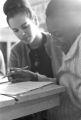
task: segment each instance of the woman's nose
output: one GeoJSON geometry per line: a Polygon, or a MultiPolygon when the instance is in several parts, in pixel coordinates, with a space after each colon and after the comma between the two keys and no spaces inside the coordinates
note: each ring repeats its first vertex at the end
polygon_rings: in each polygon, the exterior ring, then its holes
{"type": "Polygon", "coordinates": [[[21,30],[20,30],[18,34],[18,37],[21,39],[23,39],[24,35],[25,37],[25,32],[21,30]]]}
{"type": "Polygon", "coordinates": [[[19,34],[20,36],[24,36],[25,35],[25,31],[21,30],[20,30],[19,34]]]}

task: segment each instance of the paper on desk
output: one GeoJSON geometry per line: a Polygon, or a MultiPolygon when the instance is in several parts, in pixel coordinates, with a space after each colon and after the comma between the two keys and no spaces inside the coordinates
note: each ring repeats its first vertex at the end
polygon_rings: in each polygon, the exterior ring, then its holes
{"type": "Polygon", "coordinates": [[[8,77],[5,77],[3,80],[3,76],[0,76],[0,83],[3,83],[8,82],[8,77]]]}
{"type": "Polygon", "coordinates": [[[28,92],[35,89],[45,86],[52,83],[53,82],[33,82],[29,81],[27,82],[23,82],[12,84],[1,84],[0,87],[0,93],[6,94],[15,95],[13,96],[17,95],[27,92],[28,92]]]}
{"type": "Polygon", "coordinates": [[[0,108],[3,107],[10,105],[14,105],[15,103],[13,98],[7,96],[1,95],[0,96],[0,108]]]}

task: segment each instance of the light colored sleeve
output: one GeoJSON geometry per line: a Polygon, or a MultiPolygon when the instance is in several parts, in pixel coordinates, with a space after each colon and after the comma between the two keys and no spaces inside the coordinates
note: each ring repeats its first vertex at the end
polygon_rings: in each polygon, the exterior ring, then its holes
{"type": "Polygon", "coordinates": [[[1,49],[0,51],[0,74],[5,74],[5,63],[3,55],[1,49]]]}
{"type": "Polygon", "coordinates": [[[60,84],[65,86],[66,90],[69,95],[71,99],[74,104],[75,105],[81,109],[81,38],[79,38],[72,47],[69,52],[67,56],[64,56],[67,58],[64,58],[64,60],[61,69],[60,67],[60,72],[63,71],[64,73],[64,74],[62,73],[61,77],[60,75],[60,80],[59,82],[60,84]],[[72,51],[75,50],[74,52],[72,51]]]}

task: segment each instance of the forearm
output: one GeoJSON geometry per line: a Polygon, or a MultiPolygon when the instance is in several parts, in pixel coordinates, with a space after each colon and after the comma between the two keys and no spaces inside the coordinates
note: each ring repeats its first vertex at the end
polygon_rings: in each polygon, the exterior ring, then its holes
{"type": "Polygon", "coordinates": [[[56,85],[56,78],[50,78],[44,75],[42,75],[38,73],[36,73],[38,77],[38,81],[50,81],[55,83],[56,85]]]}

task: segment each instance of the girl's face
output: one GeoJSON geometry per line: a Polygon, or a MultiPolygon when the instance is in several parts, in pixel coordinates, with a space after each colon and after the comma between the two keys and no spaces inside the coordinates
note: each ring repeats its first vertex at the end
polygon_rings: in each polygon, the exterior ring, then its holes
{"type": "Polygon", "coordinates": [[[8,20],[10,28],[12,29],[15,34],[21,41],[26,43],[27,44],[31,44],[34,40],[36,36],[36,26],[34,20],[29,18],[30,17],[27,17],[26,13],[20,13],[16,15],[8,20]]]}

